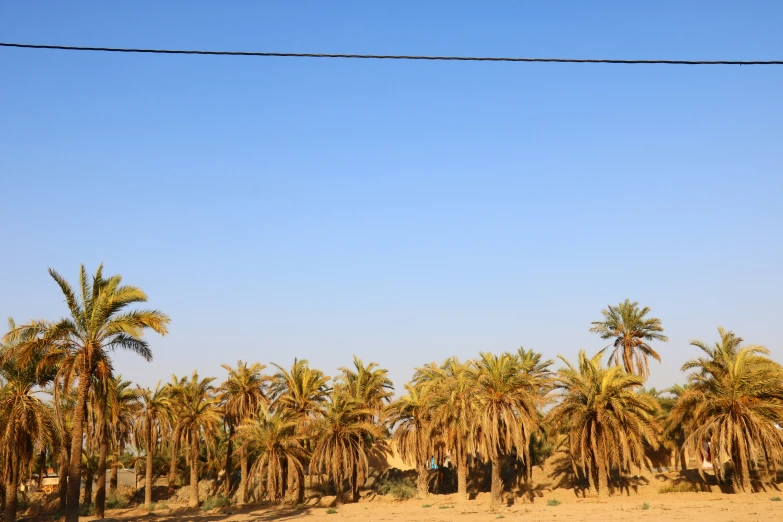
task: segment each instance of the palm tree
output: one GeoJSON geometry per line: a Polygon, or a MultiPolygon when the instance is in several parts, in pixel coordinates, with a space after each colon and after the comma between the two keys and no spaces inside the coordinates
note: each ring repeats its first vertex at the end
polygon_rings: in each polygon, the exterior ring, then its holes
{"type": "MultiPolygon", "coordinates": [[[[230,494],[231,461],[233,450],[233,442],[235,427],[247,421],[259,408],[262,404],[268,405],[268,400],[265,394],[265,385],[270,378],[262,374],[265,366],[258,363],[249,366],[240,359],[235,370],[226,364],[221,366],[228,371],[228,377],[221,387],[224,412],[229,431],[225,469],[225,494],[227,498],[230,494]]],[[[241,477],[239,489],[239,504],[246,503],[248,466],[248,449],[243,439],[240,448],[240,461],[241,477]]]]}
{"type": "Polygon", "coordinates": [[[648,357],[661,361],[660,355],[647,343],[651,341],[667,342],[668,338],[664,335],[660,319],[646,317],[650,311],[649,307],[639,308],[638,303],[627,299],[616,306],[608,306],[606,310],[602,310],[605,320],[593,322],[593,326],[589,331],[600,335],[602,339],[614,339],[614,349],[610,355],[610,364],[622,364],[627,373],[635,373],[645,379],[649,376],[648,357]]]}
{"type": "Polygon", "coordinates": [[[111,380],[109,387],[110,396],[108,417],[109,421],[109,432],[112,451],[110,486],[110,491],[116,492],[118,484],[118,471],[120,464],[120,458],[125,446],[130,442],[133,431],[133,422],[137,416],[140,405],[138,388],[132,388],[130,381],[123,380],[120,374],[111,380]]]}
{"type": "Polygon", "coordinates": [[[440,367],[434,363],[417,369],[414,375],[413,384],[422,386],[422,392],[426,395],[431,424],[430,431],[433,435],[431,440],[433,444],[442,443],[445,450],[450,453],[457,469],[458,497],[462,500],[467,500],[468,455],[472,454],[475,446],[473,436],[474,424],[477,413],[477,404],[474,399],[475,383],[468,365],[460,362],[456,357],[448,358],[440,367]]]}
{"type": "Polygon", "coordinates": [[[71,442],[66,513],[66,522],[78,522],[82,446],[85,426],[85,415],[91,384],[100,363],[111,367],[109,353],[118,348],[132,351],[151,361],[152,354],[148,344],[142,337],[144,330],[149,328],[165,336],[169,318],[161,312],[154,310],[127,310],[127,306],[148,301],[146,294],[139,288],[122,284],[121,276],[115,275],[104,279],[102,264],[90,281],[83,264],[80,269],[80,297],[78,297],[69,283],[51,268],[49,272],[61,289],[71,316],[56,322],[36,320],[13,330],[6,337],[7,341],[19,340],[20,344],[14,355],[24,362],[31,360],[33,354],[41,353],[44,364],[59,361],[57,380],[63,382],[63,389],[69,389],[74,381],[78,381],[71,442]]]}
{"type": "MultiPolygon", "coordinates": [[[[58,435],[53,413],[50,407],[35,396],[36,390],[42,383],[40,374],[36,371],[37,361],[30,361],[25,365],[20,365],[18,359],[2,357],[13,349],[14,345],[0,345],[0,357],[3,361],[0,367],[0,378],[4,383],[0,390],[0,419],[4,419],[0,428],[0,460],[2,467],[0,474],[4,479],[5,500],[4,521],[9,522],[16,521],[17,493],[24,466],[28,465],[37,453],[34,449],[55,444],[58,435]]],[[[9,326],[12,331],[15,325],[9,319],[9,326]]]]}
{"type": "Polygon", "coordinates": [[[138,388],[138,395],[140,399],[140,406],[136,423],[135,435],[138,446],[146,448],[146,462],[145,469],[146,473],[145,488],[145,509],[150,509],[152,502],[153,476],[153,457],[160,438],[167,434],[171,428],[171,415],[172,409],[171,400],[159,381],[154,389],[144,388],[138,388]]]}
{"type": "Polygon", "coordinates": [[[174,436],[182,446],[190,448],[190,507],[197,507],[199,503],[198,476],[198,462],[200,441],[203,435],[205,440],[216,435],[221,418],[219,406],[219,399],[215,396],[214,388],[211,384],[214,378],[199,379],[198,373],[194,371],[190,379],[178,390],[174,392],[181,400],[180,406],[177,417],[177,423],[174,430],[174,436]]]}
{"type": "Polygon", "coordinates": [[[554,430],[564,436],[567,445],[574,473],[588,478],[590,489],[594,492],[597,478],[598,494],[604,496],[609,494],[608,479],[612,469],[628,470],[631,464],[641,468],[645,454],[645,443],[654,449],[658,448],[657,435],[660,428],[656,420],[657,403],[650,395],[637,393],[643,382],[642,377],[625,372],[621,366],[604,367],[601,363],[603,351],[589,359],[581,349],[576,367],[560,356],[566,367],[557,372],[555,387],[563,391],[560,402],[549,413],[548,417],[554,430]]]}
{"type": "Polygon", "coordinates": [[[361,407],[357,400],[337,390],[333,390],[329,401],[312,424],[309,431],[315,443],[310,464],[310,472],[315,473],[325,472],[327,480],[332,479],[336,492],[336,502],[341,502],[343,493],[342,488],[344,481],[349,480],[352,501],[358,501],[358,489],[366,479],[369,465],[366,452],[367,442],[381,436],[382,430],[372,419],[372,411],[361,407]]]}
{"type": "MultiPolygon", "coordinates": [[[[330,379],[319,370],[310,368],[307,360],[295,359],[289,371],[275,364],[279,371],[273,377],[272,391],[275,409],[281,408],[292,413],[299,423],[300,433],[304,433],[312,417],[326,401],[329,390],[327,384],[330,379]]],[[[290,496],[295,502],[301,503],[304,499],[304,475],[302,470],[296,467],[293,462],[289,462],[287,472],[288,480],[287,489],[290,496]]]]}
{"type": "MultiPolygon", "coordinates": [[[[165,389],[171,399],[172,411],[172,419],[171,423],[174,428],[177,424],[179,419],[179,414],[183,409],[185,400],[183,393],[188,378],[184,377],[178,378],[172,374],[171,381],[166,384],[165,389]]],[[[179,449],[179,440],[175,437],[171,437],[167,444],[170,462],[168,481],[168,495],[171,496],[174,492],[176,481],[180,454],[179,449]]]]}
{"type": "Polygon", "coordinates": [[[427,464],[433,449],[432,438],[432,423],[428,407],[428,399],[422,384],[406,384],[405,389],[408,393],[388,405],[387,410],[389,426],[395,429],[392,438],[395,446],[402,459],[407,463],[414,466],[417,472],[417,489],[419,497],[423,498],[427,496],[429,486],[427,464]]]}
{"type": "Polygon", "coordinates": [[[376,417],[380,416],[383,406],[391,401],[394,388],[392,381],[388,377],[388,370],[380,368],[378,364],[373,362],[366,366],[360,358],[354,356],[353,363],[356,371],[343,367],[338,369],[343,373],[336,379],[340,387],[358,402],[362,408],[372,410],[376,417]]]}
{"type": "Polygon", "coordinates": [[[266,493],[271,503],[278,504],[283,499],[283,471],[285,463],[290,463],[298,470],[303,470],[306,451],[303,445],[304,436],[299,433],[296,417],[290,412],[283,410],[278,410],[272,413],[262,404],[257,414],[249,417],[238,428],[238,432],[252,452],[256,459],[249,473],[260,483],[265,482],[266,493]]]}
{"type": "Polygon", "coordinates": [[[686,433],[685,445],[695,452],[709,443],[717,479],[724,480],[721,464],[731,460],[733,485],[736,491],[748,491],[751,487],[751,469],[760,460],[765,460],[767,471],[783,459],[783,430],[776,426],[783,418],[783,368],[766,356],[770,353],[765,347],[754,345],[742,346],[743,339],[719,327],[720,340],[712,347],[696,340],[690,343],[703,351],[707,356],[691,360],[683,365],[682,371],[693,370],[688,379],[689,386],[683,392],[672,411],[671,424],[683,426],[686,433]]]}
{"type": "Polygon", "coordinates": [[[538,428],[539,421],[537,407],[540,403],[538,390],[530,375],[524,369],[518,356],[507,353],[499,355],[488,353],[481,353],[479,359],[473,362],[471,370],[475,384],[474,399],[478,406],[478,413],[476,417],[476,438],[478,452],[491,461],[491,493],[492,503],[496,505],[500,503],[503,489],[501,474],[501,457],[516,451],[517,458],[528,466],[530,461],[529,448],[531,436],[538,428]]]}

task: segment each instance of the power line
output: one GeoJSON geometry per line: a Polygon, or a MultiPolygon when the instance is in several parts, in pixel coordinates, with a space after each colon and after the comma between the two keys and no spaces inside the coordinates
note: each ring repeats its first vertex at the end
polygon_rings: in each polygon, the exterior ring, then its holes
{"type": "Polygon", "coordinates": [[[783,65],[783,60],[769,61],[707,60],[690,60],[594,59],[560,58],[506,57],[450,56],[392,55],[347,54],[299,53],[228,51],[186,50],[132,48],[92,47],[11,43],[0,42],[0,47],[21,48],[27,49],[96,52],[131,53],[228,56],[338,59],[404,60],[441,61],[496,62],[558,63],[619,64],[627,65],[634,64],[649,65],[653,64],[668,65],[783,65]]]}

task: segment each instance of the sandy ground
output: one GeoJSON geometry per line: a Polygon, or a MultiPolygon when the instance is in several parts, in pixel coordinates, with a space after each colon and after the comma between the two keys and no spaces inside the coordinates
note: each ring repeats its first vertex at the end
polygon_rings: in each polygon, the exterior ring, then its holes
{"type": "Polygon", "coordinates": [[[489,494],[481,494],[476,499],[462,503],[457,502],[452,496],[436,495],[424,500],[397,501],[380,497],[354,504],[338,506],[331,508],[326,505],[318,506],[230,509],[224,513],[172,508],[149,514],[140,509],[111,511],[107,520],[126,521],[138,520],[207,522],[214,521],[275,521],[319,519],[324,517],[328,520],[429,522],[442,521],[480,522],[501,519],[534,521],[575,520],[596,521],[619,520],[685,520],[693,522],[758,521],[783,521],[783,503],[770,500],[777,494],[765,493],[733,495],[718,493],[702,493],[634,494],[603,499],[591,498],[581,499],[566,491],[558,491],[530,502],[521,502],[495,510],[489,508],[489,494]],[[554,498],[562,503],[556,506],[547,506],[547,501],[554,498]],[[647,510],[642,506],[645,502],[650,506],[647,510]]]}

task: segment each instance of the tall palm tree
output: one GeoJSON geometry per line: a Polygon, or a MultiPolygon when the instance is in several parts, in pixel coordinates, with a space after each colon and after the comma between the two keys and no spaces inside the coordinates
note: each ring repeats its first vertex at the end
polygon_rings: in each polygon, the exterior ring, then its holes
{"type": "MultiPolygon", "coordinates": [[[[307,360],[295,359],[289,371],[276,364],[278,371],[273,377],[272,392],[274,399],[274,407],[283,409],[292,413],[299,423],[300,433],[304,433],[311,419],[326,401],[330,390],[328,386],[329,377],[323,374],[320,370],[311,368],[307,360]]],[[[287,471],[288,479],[287,490],[292,500],[299,503],[304,500],[304,474],[293,462],[289,462],[287,471]]]]}
{"type": "MultiPolygon", "coordinates": [[[[225,469],[225,494],[227,498],[230,494],[230,478],[232,473],[231,464],[233,449],[233,441],[235,428],[249,419],[263,405],[269,404],[265,391],[265,387],[269,377],[262,374],[265,366],[255,362],[250,366],[240,360],[235,370],[227,365],[221,365],[228,373],[228,377],[221,387],[224,414],[229,431],[225,469]]],[[[240,448],[240,463],[241,477],[239,489],[239,504],[246,503],[247,489],[248,461],[248,449],[243,439],[240,448]]]]}
{"type": "Polygon", "coordinates": [[[194,371],[189,381],[175,393],[181,399],[180,408],[177,414],[177,423],[174,430],[174,436],[182,446],[190,448],[190,507],[197,507],[199,503],[198,476],[198,462],[200,442],[203,435],[205,440],[215,436],[221,419],[221,414],[219,406],[219,399],[215,394],[215,390],[211,383],[215,378],[199,379],[198,373],[194,371]]]}
{"type": "Polygon", "coordinates": [[[358,489],[366,479],[369,466],[366,452],[368,440],[374,440],[382,435],[382,430],[372,419],[372,410],[362,408],[358,401],[335,389],[330,395],[330,400],[313,422],[309,430],[311,436],[315,443],[310,464],[310,471],[314,473],[325,473],[327,480],[332,479],[336,492],[336,502],[341,502],[343,493],[343,483],[347,480],[350,486],[351,497],[354,502],[358,501],[358,489]]]}
{"type": "Polygon", "coordinates": [[[722,465],[731,460],[733,485],[736,491],[748,491],[751,487],[751,469],[761,460],[765,461],[768,471],[783,460],[783,430],[776,426],[783,418],[783,368],[766,356],[770,353],[765,347],[754,345],[742,346],[743,339],[719,327],[720,340],[712,347],[698,340],[690,343],[704,352],[706,356],[687,361],[682,371],[693,370],[688,379],[689,387],[684,390],[672,411],[671,424],[683,426],[686,433],[685,445],[695,452],[709,442],[717,479],[724,480],[722,465]]]}
{"type": "Polygon", "coordinates": [[[539,419],[537,409],[540,403],[538,391],[530,375],[524,371],[518,356],[507,353],[499,355],[488,353],[481,353],[479,358],[473,362],[471,369],[475,383],[474,399],[479,407],[476,422],[477,449],[480,454],[491,462],[491,502],[496,505],[500,503],[503,489],[501,477],[501,456],[510,455],[515,451],[518,459],[527,465],[530,461],[529,448],[531,436],[538,428],[539,419]]]}
{"type": "Polygon", "coordinates": [[[652,341],[668,342],[668,338],[664,334],[660,319],[646,317],[650,311],[649,307],[640,308],[637,302],[631,302],[627,299],[616,306],[608,306],[606,310],[601,310],[604,317],[603,321],[592,322],[593,326],[589,331],[600,335],[602,339],[614,339],[613,350],[610,356],[610,364],[622,364],[627,373],[634,373],[646,380],[649,375],[648,357],[652,357],[660,362],[660,356],[647,342],[652,341]]]}
{"type": "MultiPolygon", "coordinates": [[[[183,394],[187,381],[187,377],[176,378],[176,375],[172,375],[171,380],[166,384],[165,389],[171,400],[171,406],[172,426],[175,427],[178,422],[180,413],[184,407],[185,398],[183,394]]],[[[171,437],[167,444],[170,462],[168,480],[168,492],[169,496],[173,494],[175,489],[180,453],[180,449],[179,440],[175,437],[171,437]]]]}
{"type": "MultiPolygon", "coordinates": [[[[103,519],[105,515],[106,462],[107,463],[109,440],[109,407],[111,383],[113,379],[109,368],[107,374],[104,378],[98,379],[93,383],[90,390],[89,411],[92,427],[92,443],[98,445],[98,453],[96,463],[97,490],[95,497],[95,511],[97,519],[103,519]]],[[[86,489],[91,489],[93,477],[88,475],[87,481],[89,487],[86,489]]],[[[91,499],[89,497],[85,503],[89,504],[91,499]]]]}
{"type": "Polygon", "coordinates": [[[171,431],[171,420],[172,406],[170,397],[159,381],[154,389],[144,388],[138,388],[138,393],[140,406],[136,423],[135,435],[139,447],[144,447],[146,451],[145,480],[145,508],[150,509],[152,502],[153,476],[153,458],[160,439],[171,431]]]}
{"type": "Polygon", "coordinates": [[[575,475],[587,476],[591,490],[595,491],[596,481],[599,496],[609,495],[609,476],[612,469],[628,470],[631,464],[641,468],[645,454],[645,443],[654,449],[658,447],[657,435],[660,429],[656,417],[658,406],[654,398],[646,394],[636,393],[643,383],[641,376],[627,373],[621,366],[604,367],[601,363],[603,351],[589,359],[582,349],[578,356],[578,365],[574,366],[561,356],[566,367],[557,372],[555,387],[562,390],[561,400],[549,413],[549,421],[554,429],[565,438],[575,475]]]}
{"type": "MultiPolygon", "coordinates": [[[[30,361],[22,366],[17,359],[4,358],[0,368],[0,377],[3,382],[0,392],[0,436],[0,461],[2,465],[0,472],[4,479],[5,500],[4,521],[9,522],[16,521],[17,493],[23,470],[37,454],[36,449],[54,444],[58,435],[52,409],[36,396],[36,389],[42,384],[41,375],[36,372],[36,361],[30,361]]],[[[0,345],[0,356],[5,355],[14,346],[0,345]]],[[[9,325],[13,331],[14,325],[10,320],[9,325]]]]}
{"type": "Polygon", "coordinates": [[[148,344],[142,337],[144,330],[149,328],[165,336],[169,318],[161,312],[154,310],[126,310],[129,306],[147,301],[147,295],[139,288],[122,284],[121,276],[116,275],[104,278],[102,264],[90,281],[83,264],[80,269],[80,297],[75,292],[71,285],[53,269],[48,270],[64,295],[71,316],[56,322],[36,320],[13,330],[5,337],[9,340],[20,339],[19,349],[14,351],[21,361],[29,361],[34,353],[42,353],[45,363],[56,359],[60,364],[57,378],[67,390],[74,381],[78,381],[71,442],[66,513],[66,522],[78,522],[79,499],[81,475],[81,457],[85,423],[85,415],[91,384],[100,364],[106,362],[110,368],[110,352],[118,348],[133,351],[149,361],[153,357],[148,344]]]}
{"type": "Polygon", "coordinates": [[[392,439],[395,446],[402,459],[407,463],[414,466],[417,472],[417,490],[419,497],[423,498],[427,496],[429,484],[428,479],[427,462],[433,450],[432,435],[433,425],[428,406],[428,400],[423,384],[405,384],[406,395],[402,396],[387,406],[388,422],[389,426],[394,428],[392,439]]]}
{"type": "Polygon", "coordinates": [[[303,444],[304,436],[299,432],[297,419],[292,413],[285,410],[277,410],[272,413],[262,404],[256,415],[248,417],[238,428],[238,432],[252,452],[255,457],[255,461],[250,471],[251,476],[260,484],[265,482],[265,491],[269,501],[276,505],[283,499],[283,476],[284,466],[290,462],[297,470],[303,470],[306,455],[306,451],[303,444]]]}
{"type": "Polygon", "coordinates": [[[442,443],[445,450],[450,453],[457,469],[458,496],[460,500],[467,500],[468,456],[474,453],[475,441],[473,437],[475,421],[477,414],[477,404],[474,399],[475,382],[467,364],[462,363],[455,357],[451,357],[440,366],[434,363],[417,369],[413,378],[414,385],[420,385],[426,397],[431,417],[432,444],[442,443]]]}

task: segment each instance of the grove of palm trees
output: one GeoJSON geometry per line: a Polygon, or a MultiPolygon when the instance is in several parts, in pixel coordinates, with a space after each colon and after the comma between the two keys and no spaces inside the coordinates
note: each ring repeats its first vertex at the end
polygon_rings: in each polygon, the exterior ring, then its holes
{"type": "Polygon", "coordinates": [[[332,377],[301,359],[226,364],[226,380],[191,372],[163,379],[150,389],[125,381],[111,356],[120,349],[153,361],[154,334],[167,335],[170,318],[162,311],[146,308],[148,297],[142,289],[124,283],[120,275],[106,276],[100,266],[92,276],[82,265],[76,285],[50,269],[65,301],[63,318],[10,321],[0,347],[0,471],[4,522],[13,522],[30,504],[29,485],[41,482],[51,467],[60,479],[39,509],[73,522],[83,515],[102,519],[110,508],[135,504],[148,512],[183,499],[189,508],[216,506],[224,511],[245,506],[310,505],[314,498],[330,498],[330,507],[362,502],[380,495],[431,503],[442,496],[467,505],[486,493],[490,511],[517,502],[535,503],[545,489],[541,477],[580,498],[632,495],[633,485],[655,469],[670,484],[687,484],[694,491],[716,488],[724,494],[775,491],[783,458],[783,370],[764,347],[745,343],[737,334],[719,327],[717,342],[691,342],[692,359],[683,366],[684,382],[662,392],[645,388],[651,361],[664,362],[655,347],[667,341],[662,320],[652,317],[650,309],[628,299],[603,311],[603,318],[585,327],[609,343],[598,354],[567,348],[556,362],[524,347],[500,353],[479,352],[469,361],[452,357],[440,363],[422,361],[408,382],[394,386],[383,367],[355,356],[332,377]],[[119,469],[134,468],[138,487],[126,492],[118,481],[119,469]],[[407,470],[378,469],[378,464],[400,458],[407,470]]]}

